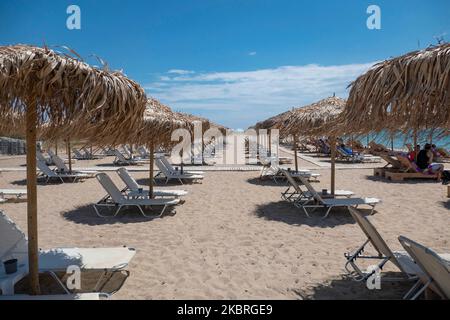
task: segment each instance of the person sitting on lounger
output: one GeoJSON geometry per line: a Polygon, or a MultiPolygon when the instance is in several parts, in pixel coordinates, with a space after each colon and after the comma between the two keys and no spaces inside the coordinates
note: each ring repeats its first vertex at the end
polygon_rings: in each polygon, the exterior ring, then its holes
{"type": "Polygon", "coordinates": [[[444,167],[442,164],[436,163],[433,162],[434,156],[431,144],[427,144],[423,147],[425,148],[419,152],[417,156],[417,166],[421,169],[422,169],[424,173],[437,174],[438,176],[438,180],[441,180],[441,176],[443,171],[444,171],[444,167]]]}
{"type": "Polygon", "coordinates": [[[408,151],[407,156],[410,161],[414,162],[416,159],[416,150],[420,150],[422,148],[418,144],[414,150],[411,144],[406,144],[408,151]]]}

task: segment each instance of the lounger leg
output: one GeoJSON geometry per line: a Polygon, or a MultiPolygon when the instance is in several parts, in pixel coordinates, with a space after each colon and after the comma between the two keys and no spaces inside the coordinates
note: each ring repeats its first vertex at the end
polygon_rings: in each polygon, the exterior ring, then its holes
{"type": "Polygon", "coordinates": [[[326,219],[328,216],[333,207],[331,206],[330,206],[327,211],[326,213],[322,218],[322,219],[326,219]]]}
{"type": "Polygon", "coordinates": [[[312,218],[311,217],[307,211],[305,206],[302,206],[303,209],[305,213],[308,218],[312,218]]]}
{"type": "Polygon", "coordinates": [[[112,216],[115,217],[116,217],[120,211],[122,209],[123,205],[119,205],[119,206],[114,215],[112,216]]]}
{"type": "Polygon", "coordinates": [[[415,295],[411,298],[411,300],[415,300],[428,288],[432,281],[433,280],[429,280],[415,295]]]}
{"type": "Polygon", "coordinates": [[[419,288],[422,283],[423,282],[419,279],[407,293],[403,296],[403,300],[405,300],[410,299],[411,295],[419,288]]]}

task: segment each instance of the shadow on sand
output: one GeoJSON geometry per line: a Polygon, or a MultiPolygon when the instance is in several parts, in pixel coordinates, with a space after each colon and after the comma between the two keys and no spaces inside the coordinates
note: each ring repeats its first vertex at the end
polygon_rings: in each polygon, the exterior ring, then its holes
{"type": "MultiPolygon", "coordinates": [[[[190,185],[201,184],[199,183],[194,183],[193,181],[187,180],[183,180],[183,184],[182,184],[177,180],[173,179],[171,180],[166,184],[164,178],[156,178],[155,181],[156,181],[155,185],[158,186],[175,186],[190,185]]],[[[136,182],[140,185],[145,186],[149,186],[149,178],[142,178],[140,179],[136,179],[136,182]]]]}
{"type": "MultiPolygon", "coordinates": [[[[37,185],[41,187],[49,186],[54,185],[61,185],[64,183],[57,179],[53,179],[48,182],[45,182],[45,180],[38,180],[37,185]]],[[[20,180],[16,180],[11,182],[11,184],[19,186],[25,186],[27,185],[27,181],[26,179],[22,179],[20,180]]],[[[81,179],[74,182],[67,180],[65,180],[65,184],[78,183],[83,183],[86,181],[81,179]]]]}
{"type": "MultiPolygon", "coordinates": [[[[110,217],[104,218],[97,215],[92,205],[87,205],[78,207],[70,211],[62,213],[61,216],[65,219],[74,223],[92,226],[136,223],[148,222],[157,219],[156,215],[160,213],[161,208],[156,208],[152,211],[148,210],[145,210],[146,214],[150,215],[154,211],[155,217],[144,217],[136,207],[123,208],[116,217],[110,217]]],[[[107,215],[111,215],[115,212],[115,208],[108,211],[105,207],[100,209],[101,214],[107,215]]],[[[175,215],[176,211],[171,211],[168,208],[161,218],[175,215]]]]}
{"type": "Polygon", "coordinates": [[[279,179],[278,178],[277,183],[272,179],[268,178],[263,178],[262,180],[259,176],[257,177],[247,179],[247,182],[254,185],[261,186],[274,186],[287,187],[288,184],[286,180],[279,179]]]}
{"type": "Polygon", "coordinates": [[[406,179],[402,181],[393,181],[383,177],[371,175],[367,176],[366,175],[366,179],[370,181],[374,181],[379,182],[390,184],[406,184],[410,185],[425,184],[433,184],[440,183],[433,179],[406,179]]]}
{"type": "MultiPolygon", "coordinates": [[[[312,213],[310,218],[307,217],[301,208],[296,208],[291,204],[281,199],[279,202],[273,202],[259,205],[254,213],[260,218],[271,221],[283,222],[287,224],[296,226],[305,225],[313,227],[328,228],[332,228],[341,225],[354,224],[355,222],[346,208],[334,208],[330,214],[326,219],[322,219],[325,213],[325,209],[319,209],[312,213]]],[[[359,209],[365,215],[371,214],[369,209],[359,209]]]]}
{"type": "MultiPolygon", "coordinates": [[[[400,300],[411,287],[415,283],[407,281],[394,282],[382,281],[381,284],[381,290],[369,290],[367,287],[365,282],[359,282],[355,281],[350,277],[345,274],[334,279],[327,280],[325,283],[309,286],[303,289],[293,289],[293,292],[299,296],[299,299],[308,300],[392,300],[400,300]]],[[[398,277],[400,273],[386,272],[382,276],[398,277]]]]}

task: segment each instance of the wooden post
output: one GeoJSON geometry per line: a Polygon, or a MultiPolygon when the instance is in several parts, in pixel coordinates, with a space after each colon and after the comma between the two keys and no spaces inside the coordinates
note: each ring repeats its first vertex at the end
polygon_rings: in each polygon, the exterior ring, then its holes
{"type": "Polygon", "coordinates": [[[55,144],[55,154],[58,155],[58,142],[56,139],[55,144]]]}
{"type": "Polygon", "coordinates": [[[70,140],[67,140],[68,156],[69,166],[69,170],[71,174],[72,172],[72,162],[71,151],[71,147],[70,140]]]}
{"type": "Polygon", "coordinates": [[[27,212],[28,234],[28,242],[29,276],[31,292],[32,295],[40,295],[38,258],[38,233],[37,210],[37,186],[36,163],[36,135],[37,115],[36,102],[28,103],[28,107],[26,117],[26,126],[27,128],[26,135],[27,155],[26,153],[27,167],[27,212]]]}
{"type": "Polygon", "coordinates": [[[352,134],[350,138],[351,139],[351,143],[352,155],[355,154],[354,145],[354,137],[352,134]]]}
{"type": "Polygon", "coordinates": [[[297,137],[294,133],[294,149],[295,165],[295,172],[298,172],[298,163],[297,146],[297,137]]]}
{"type": "Polygon", "coordinates": [[[336,136],[335,138],[334,136],[330,138],[331,159],[331,193],[334,197],[335,193],[335,168],[336,148],[336,136]]]}
{"type": "Polygon", "coordinates": [[[154,143],[151,143],[149,146],[150,159],[149,182],[149,196],[151,199],[154,198],[154,185],[153,181],[154,177],[154,143]]]}
{"type": "Polygon", "coordinates": [[[418,152],[421,150],[417,150],[417,143],[418,139],[417,134],[417,129],[414,129],[414,139],[413,137],[414,142],[413,142],[414,144],[413,149],[415,152],[415,161],[417,161],[418,152]]]}

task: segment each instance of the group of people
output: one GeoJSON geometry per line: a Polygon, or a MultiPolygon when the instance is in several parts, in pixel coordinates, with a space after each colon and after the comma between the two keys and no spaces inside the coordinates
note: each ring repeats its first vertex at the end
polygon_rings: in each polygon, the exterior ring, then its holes
{"type": "Polygon", "coordinates": [[[437,174],[440,181],[443,171],[444,173],[444,165],[436,162],[436,159],[440,158],[441,156],[437,150],[436,151],[436,146],[428,143],[426,143],[422,150],[419,145],[416,146],[417,150],[421,150],[416,154],[416,150],[411,150],[408,154],[408,158],[412,161],[416,163],[417,167],[421,169],[425,173],[433,174],[437,174]]]}

